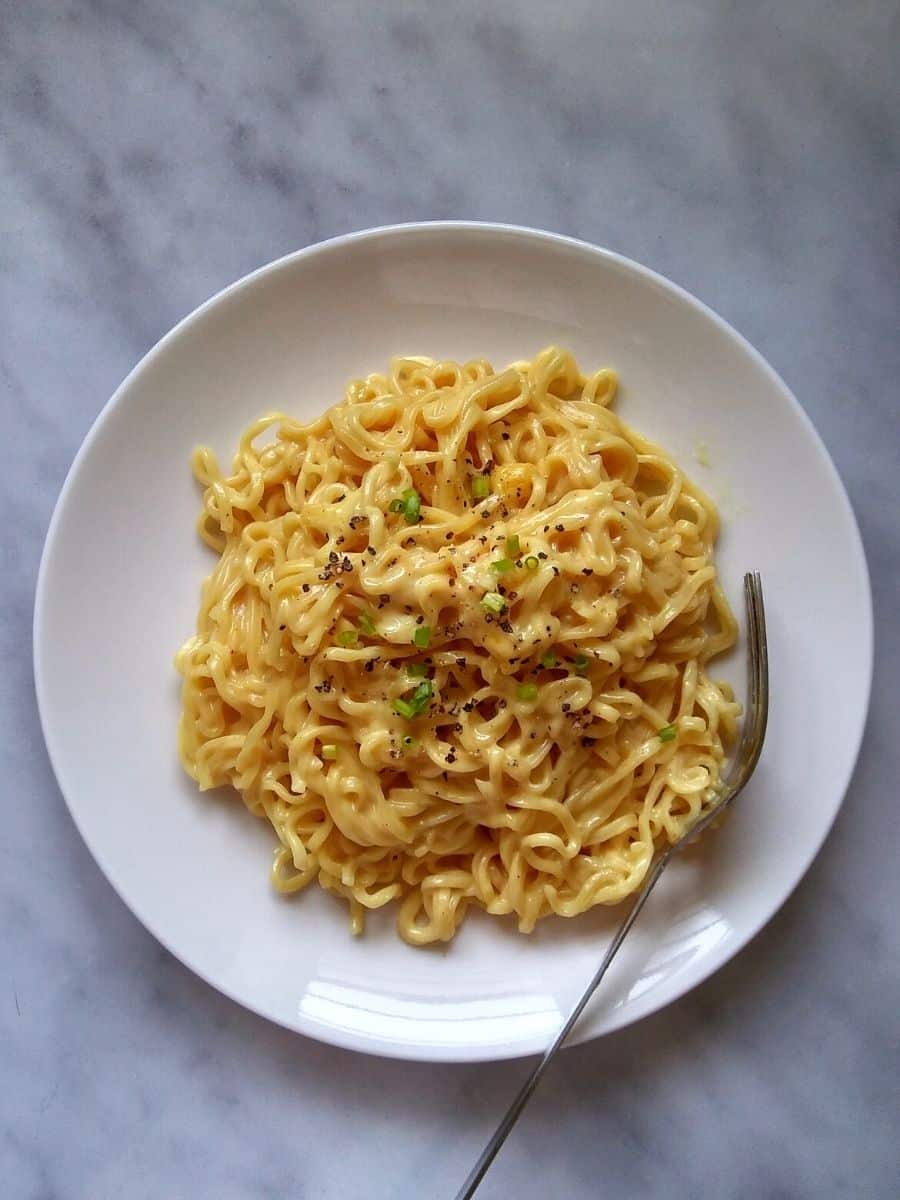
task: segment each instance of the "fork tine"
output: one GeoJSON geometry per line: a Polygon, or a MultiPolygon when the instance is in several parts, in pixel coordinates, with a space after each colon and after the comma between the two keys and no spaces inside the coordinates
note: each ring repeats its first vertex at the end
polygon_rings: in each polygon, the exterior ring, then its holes
{"type": "Polygon", "coordinates": [[[759,759],[765,735],[768,711],[768,661],[764,603],[760,576],[756,572],[745,575],[744,584],[747,609],[748,637],[748,707],[742,736],[730,775],[726,804],[735,798],[751,775],[759,759]]]}

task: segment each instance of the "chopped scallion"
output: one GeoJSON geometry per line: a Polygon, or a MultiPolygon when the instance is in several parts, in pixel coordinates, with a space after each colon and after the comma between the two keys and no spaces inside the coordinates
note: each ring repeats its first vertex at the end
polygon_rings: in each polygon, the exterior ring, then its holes
{"type": "Polygon", "coordinates": [[[402,698],[393,700],[393,710],[406,719],[411,719],[419,715],[425,710],[432,695],[432,684],[430,680],[424,679],[417,686],[410,699],[402,698]]]}
{"type": "Polygon", "coordinates": [[[421,521],[421,498],[418,492],[414,489],[406,489],[402,494],[403,508],[404,518],[408,524],[415,524],[421,521]]]}
{"type": "Polygon", "coordinates": [[[358,632],[354,629],[347,629],[339,632],[336,640],[341,647],[348,648],[354,647],[357,643],[358,639],[358,632]]]}
{"type": "Polygon", "coordinates": [[[508,558],[504,558],[490,563],[491,571],[498,575],[507,573],[514,568],[514,562],[508,558]]]}
{"type": "Polygon", "coordinates": [[[583,673],[590,663],[590,659],[586,654],[580,653],[575,655],[572,661],[577,673],[583,673]]]}
{"type": "Polygon", "coordinates": [[[536,685],[532,683],[527,683],[517,686],[517,695],[520,700],[527,702],[534,701],[537,697],[538,693],[538,689],[536,685]]]}
{"type": "Polygon", "coordinates": [[[537,557],[533,555],[529,555],[524,560],[524,565],[526,569],[533,571],[538,569],[539,561],[537,557]]]}
{"type": "Polygon", "coordinates": [[[498,614],[502,613],[506,607],[506,602],[503,596],[495,592],[487,592],[481,600],[481,606],[491,613],[498,614]]]}
{"type": "Polygon", "coordinates": [[[372,616],[365,611],[359,615],[358,624],[361,631],[368,636],[373,636],[378,633],[372,616]]]}
{"type": "Polygon", "coordinates": [[[490,491],[490,481],[488,476],[480,475],[472,478],[472,494],[477,499],[483,499],[487,497],[490,491]]]}
{"type": "Polygon", "coordinates": [[[338,752],[336,744],[323,744],[321,751],[323,759],[328,760],[336,760],[338,752]]]}
{"type": "Polygon", "coordinates": [[[518,535],[510,535],[505,540],[505,547],[507,555],[514,557],[520,553],[520,540],[518,535]]]}
{"type": "Polygon", "coordinates": [[[414,662],[406,664],[406,673],[413,678],[424,678],[427,674],[427,668],[424,664],[414,662]]]}
{"type": "Polygon", "coordinates": [[[391,513],[403,513],[405,521],[409,524],[418,524],[421,520],[421,498],[418,492],[412,488],[408,488],[398,497],[391,500],[388,507],[391,513]]]}
{"type": "Polygon", "coordinates": [[[669,724],[658,731],[658,736],[661,742],[665,743],[674,740],[677,735],[677,728],[675,724],[669,724]]]}
{"type": "Polygon", "coordinates": [[[402,739],[402,744],[406,749],[410,749],[416,746],[416,739],[409,735],[405,735],[402,739]]]}
{"type": "Polygon", "coordinates": [[[430,642],[432,631],[430,627],[423,625],[416,628],[413,640],[416,647],[423,649],[427,648],[430,642]]]}
{"type": "Polygon", "coordinates": [[[552,652],[547,651],[540,657],[540,663],[544,668],[551,669],[557,665],[557,656],[552,652]]]}

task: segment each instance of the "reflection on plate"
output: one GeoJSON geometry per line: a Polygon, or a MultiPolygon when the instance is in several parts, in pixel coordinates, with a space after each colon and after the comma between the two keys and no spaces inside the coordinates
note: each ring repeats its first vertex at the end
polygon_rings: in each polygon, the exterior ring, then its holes
{"type": "MultiPolygon", "coordinates": [[[[551,917],[526,938],[505,921],[473,916],[453,945],[416,951],[395,939],[389,915],[375,914],[361,940],[347,937],[343,910],[331,897],[306,892],[298,903],[273,894],[260,864],[270,852],[269,832],[233,800],[198,795],[179,770],[172,747],[179,692],[170,657],[196,612],[197,582],[209,568],[202,547],[185,537],[197,504],[186,462],[193,445],[214,438],[214,449],[226,459],[240,429],[262,410],[279,408],[306,419],[327,407],[347,379],[411,347],[444,358],[524,359],[551,342],[566,344],[583,361],[613,365],[623,381],[620,415],[682,461],[724,511],[718,570],[733,600],[744,570],[760,570],[766,589],[773,691],[764,759],[726,827],[668,870],[576,1033],[583,1039],[622,1026],[681,995],[733,955],[777,909],[809,866],[839,807],[860,743],[871,676],[872,626],[867,572],[855,522],[835,470],[806,418],[777,376],[738,335],[691,297],[642,267],[577,242],[508,227],[439,224],[371,231],[303,251],[249,276],[187,318],[134,370],[95,424],[70,473],[48,534],[35,605],[35,668],[40,710],[51,758],[72,815],[99,864],[132,910],[187,965],[237,1001],[291,1028],[341,1045],[403,1057],[459,1060],[513,1056],[542,1048],[592,972],[618,914],[596,910],[571,922],[551,917]],[[840,656],[820,652],[839,643],[840,656]]],[[[743,692],[742,663],[737,655],[719,671],[743,692]]]]}

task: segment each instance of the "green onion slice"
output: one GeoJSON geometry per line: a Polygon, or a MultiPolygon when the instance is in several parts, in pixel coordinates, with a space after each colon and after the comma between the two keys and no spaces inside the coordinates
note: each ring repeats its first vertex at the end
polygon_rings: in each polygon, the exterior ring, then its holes
{"type": "Polygon", "coordinates": [[[677,735],[677,726],[674,724],[669,724],[658,731],[658,736],[661,742],[665,743],[674,740],[677,735]]]}
{"type": "Polygon", "coordinates": [[[416,628],[413,640],[416,647],[423,649],[427,648],[431,639],[432,631],[430,627],[423,625],[416,628]]]}
{"type": "Polygon", "coordinates": [[[532,683],[527,683],[517,686],[517,695],[520,700],[527,702],[534,701],[537,697],[538,693],[538,689],[536,685],[532,683]]]}
{"type": "Polygon", "coordinates": [[[480,475],[472,478],[472,494],[477,499],[483,499],[487,497],[490,491],[490,481],[488,476],[480,475]]]}
{"type": "Polygon", "coordinates": [[[496,592],[488,592],[483,597],[481,601],[481,606],[489,612],[496,614],[502,613],[506,607],[506,602],[503,596],[496,592]]]}
{"type": "Polygon", "coordinates": [[[324,744],[321,749],[321,753],[324,760],[336,760],[338,751],[336,744],[324,744]]]}
{"type": "Polygon", "coordinates": [[[533,555],[529,555],[524,560],[524,564],[525,568],[531,571],[537,570],[539,565],[539,561],[537,557],[533,555]]]}
{"type": "Polygon", "coordinates": [[[421,714],[428,705],[432,695],[432,682],[426,678],[418,684],[410,698],[402,698],[393,700],[393,710],[406,719],[411,719],[421,714]]]}
{"type": "Polygon", "coordinates": [[[408,524],[415,524],[421,521],[421,498],[416,489],[407,489],[402,493],[403,509],[404,518],[408,524]]]}
{"type": "Polygon", "coordinates": [[[518,535],[512,535],[505,538],[505,549],[508,556],[515,557],[520,553],[520,540],[518,535]]]}
{"type": "Polygon", "coordinates": [[[340,646],[346,648],[354,647],[357,643],[358,639],[358,632],[354,629],[341,630],[337,635],[337,641],[340,646]]]}
{"type": "Polygon", "coordinates": [[[376,635],[377,631],[374,621],[371,615],[367,612],[363,612],[359,615],[358,624],[361,631],[368,636],[372,636],[376,635]]]}
{"type": "Polygon", "coordinates": [[[406,665],[406,671],[407,675],[413,678],[424,678],[427,674],[427,667],[421,663],[412,662],[406,665]]]}
{"type": "Polygon", "coordinates": [[[418,524],[421,520],[421,497],[415,488],[409,488],[404,490],[401,496],[391,500],[388,507],[390,512],[403,514],[405,521],[409,524],[418,524]]]}
{"type": "Polygon", "coordinates": [[[547,651],[540,657],[540,663],[544,668],[551,669],[557,665],[557,656],[552,652],[547,651]]]}
{"type": "Polygon", "coordinates": [[[494,561],[490,565],[490,570],[496,574],[504,574],[513,569],[515,565],[511,559],[507,558],[494,561]]]}

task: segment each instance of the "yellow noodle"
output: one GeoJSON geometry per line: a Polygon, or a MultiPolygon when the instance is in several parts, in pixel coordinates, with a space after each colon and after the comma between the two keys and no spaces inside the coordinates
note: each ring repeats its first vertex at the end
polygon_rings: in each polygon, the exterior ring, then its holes
{"type": "Polygon", "coordinates": [[[351,382],[343,401],[306,426],[276,413],[244,431],[231,475],[222,474],[210,449],[197,449],[192,466],[205,491],[198,531],[220,559],[203,588],[197,631],[175,658],[184,682],[179,748],[184,767],[203,789],[230,784],[279,837],[271,881],[285,893],[315,881],[349,902],[353,930],[361,931],[365,911],[396,901],[400,936],[415,945],[451,939],[471,905],[516,917],[523,933],[550,912],[572,917],[596,904],[616,904],[640,887],[656,847],[677,838],[711,801],[739,711],[728,688],[709,679],[706,661],[733,644],[737,630],[711,560],[719,522],[714,507],[666,454],[623,425],[610,409],[618,382],[610,369],[583,376],[570,353],[553,347],[496,374],[488,363],[395,358],[388,373],[351,382]],[[403,712],[425,676],[431,689],[416,713],[403,712]],[[392,511],[391,502],[415,491],[421,511],[392,511]],[[494,613],[481,601],[499,595],[504,610],[494,613]],[[430,629],[427,648],[413,639],[430,629]]]}

